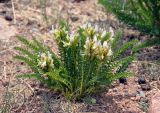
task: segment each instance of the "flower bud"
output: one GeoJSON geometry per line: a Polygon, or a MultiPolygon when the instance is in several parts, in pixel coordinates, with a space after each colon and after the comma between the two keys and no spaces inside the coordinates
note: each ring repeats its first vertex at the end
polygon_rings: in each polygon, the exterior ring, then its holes
{"type": "Polygon", "coordinates": [[[103,31],[101,35],[101,36],[103,39],[106,35],[107,34],[106,31],[103,31]]]}
{"type": "Polygon", "coordinates": [[[39,55],[40,57],[38,60],[38,66],[39,66],[43,69],[51,68],[52,67],[53,69],[54,66],[52,56],[52,54],[50,54],[49,50],[46,55],[46,53],[41,53],[43,54],[39,55]]]}
{"type": "Polygon", "coordinates": [[[107,56],[111,56],[113,53],[111,49],[109,49],[107,56]]]}
{"type": "Polygon", "coordinates": [[[111,39],[114,35],[114,32],[111,26],[109,29],[109,31],[111,34],[111,39]]]}

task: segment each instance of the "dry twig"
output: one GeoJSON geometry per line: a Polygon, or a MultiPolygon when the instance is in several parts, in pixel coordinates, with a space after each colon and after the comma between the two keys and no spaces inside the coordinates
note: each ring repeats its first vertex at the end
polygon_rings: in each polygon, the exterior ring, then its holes
{"type": "Polygon", "coordinates": [[[11,0],[12,5],[13,17],[14,24],[16,24],[16,18],[15,13],[14,0],[11,0]]]}

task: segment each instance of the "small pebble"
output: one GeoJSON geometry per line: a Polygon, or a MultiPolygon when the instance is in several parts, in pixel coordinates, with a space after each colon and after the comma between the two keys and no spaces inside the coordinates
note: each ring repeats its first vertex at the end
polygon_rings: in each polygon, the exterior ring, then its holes
{"type": "Polygon", "coordinates": [[[143,91],[147,91],[151,90],[151,87],[149,83],[145,84],[141,84],[141,88],[143,91]]]}
{"type": "Polygon", "coordinates": [[[132,93],[131,92],[130,97],[136,97],[136,94],[138,93],[132,93]]]}
{"type": "Polygon", "coordinates": [[[140,96],[136,96],[135,99],[135,101],[138,101],[142,98],[140,96]]]}
{"type": "Polygon", "coordinates": [[[141,85],[138,85],[137,88],[140,89],[141,89],[141,85]]]}
{"type": "Polygon", "coordinates": [[[138,80],[138,83],[141,84],[145,84],[146,82],[145,78],[144,77],[140,77],[138,80]]]}
{"type": "Polygon", "coordinates": [[[109,88],[108,92],[112,92],[114,90],[110,89],[109,88]]]}
{"type": "Polygon", "coordinates": [[[4,87],[8,86],[9,85],[9,81],[3,81],[2,84],[4,87]]]}
{"type": "Polygon", "coordinates": [[[134,101],[136,97],[131,97],[130,99],[134,101]]]}
{"type": "Polygon", "coordinates": [[[139,96],[144,97],[145,97],[145,93],[142,91],[140,91],[139,94],[139,96]]]}
{"type": "Polygon", "coordinates": [[[6,11],[4,10],[0,12],[0,13],[5,14],[6,14],[6,11]]]}
{"type": "Polygon", "coordinates": [[[72,2],[79,2],[84,1],[86,0],[72,0],[72,2]]]}
{"type": "Polygon", "coordinates": [[[134,81],[137,82],[138,82],[138,78],[135,78],[134,81]]]}
{"type": "Polygon", "coordinates": [[[75,22],[79,20],[79,17],[77,16],[72,16],[69,18],[73,21],[71,22],[75,22]]]}
{"type": "Polygon", "coordinates": [[[127,90],[125,91],[124,92],[124,96],[129,96],[129,94],[127,90]]]}
{"type": "Polygon", "coordinates": [[[87,16],[91,16],[93,15],[89,12],[87,12],[86,14],[87,16]]]}
{"type": "Polygon", "coordinates": [[[13,19],[10,15],[6,15],[5,18],[7,21],[12,21],[13,19]]]}
{"type": "Polygon", "coordinates": [[[139,96],[135,96],[137,97],[131,97],[130,99],[133,101],[139,101],[141,97],[139,96]]]}
{"type": "Polygon", "coordinates": [[[115,88],[114,87],[113,92],[117,92],[117,89],[115,88]]]}
{"type": "Polygon", "coordinates": [[[127,84],[127,79],[125,78],[121,78],[120,77],[119,82],[123,84],[127,84]]]}
{"type": "Polygon", "coordinates": [[[123,108],[122,111],[126,111],[127,110],[123,108]]]}
{"type": "Polygon", "coordinates": [[[126,85],[125,84],[123,88],[125,89],[128,89],[128,86],[126,85]]]}

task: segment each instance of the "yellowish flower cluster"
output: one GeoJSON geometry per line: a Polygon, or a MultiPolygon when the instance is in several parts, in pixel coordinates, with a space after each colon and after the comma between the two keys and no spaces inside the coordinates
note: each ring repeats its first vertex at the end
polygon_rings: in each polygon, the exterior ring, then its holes
{"type": "Polygon", "coordinates": [[[72,46],[77,45],[78,41],[78,37],[73,35],[72,33],[69,37],[67,34],[67,40],[63,42],[63,46],[65,47],[69,47],[72,46]]]}
{"type": "Polygon", "coordinates": [[[99,31],[97,32],[96,30],[97,28],[94,29],[90,27],[87,27],[85,31],[86,36],[88,36],[87,38],[84,46],[85,50],[85,55],[90,56],[88,57],[93,58],[95,57],[99,59],[100,60],[102,60],[106,58],[111,56],[113,54],[111,48],[111,44],[113,39],[114,33],[111,27],[108,33],[110,34],[108,36],[106,31],[101,32],[99,31]]]}
{"type": "Polygon", "coordinates": [[[68,38],[68,31],[63,28],[61,29],[55,29],[53,33],[58,43],[61,43],[63,39],[64,42],[67,36],[68,38]]]}
{"type": "Polygon", "coordinates": [[[43,69],[55,68],[54,67],[52,56],[50,52],[48,50],[47,54],[45,53],[43,53],[39,55],[40,59],[38,59],[38,66],[39,66],[43,69]]]}
{"type": "MultiPolygon", "coordinates": [[[[85,55],[90,57],[91,58],[95,58],[95,57],[101,60],[105,59],[106,58],[111,56],[112,55],[111,44],[113,39],[114,33],[112,29],[113,28],[109,28],[109,32],[107,32],[104,30],[100,28],[97,27],[99,26],[92,27],[91,24],[87,24],[81,27],[84,31],[85,39],[85,46],[84,44],[85,52],[84,50],[85,55]]],[[[71,33],[71,35],[69,35],[68,31],[64,30],[66,29],[61,29],[59,30],[55,29],[54,32],[54,34],[57,40],[62,44],[63,44],[63,47],[76,47],[78,44],[79,43],[78,36],[72,35],[75,33],[71,33]]]]}
{"type": "Polygon", "coordinates": [[[56,38],[56,39],[60,44],[62,42],[64,47],[69,47],[77,45],[78,41],[78,37],[73,34],[75,33],[71,33],[71,35],[69,35],[68,31],[63,28],[62,29],[58,29],[60,30],[56,29],[54,30],[54,34],[56,38]]]}

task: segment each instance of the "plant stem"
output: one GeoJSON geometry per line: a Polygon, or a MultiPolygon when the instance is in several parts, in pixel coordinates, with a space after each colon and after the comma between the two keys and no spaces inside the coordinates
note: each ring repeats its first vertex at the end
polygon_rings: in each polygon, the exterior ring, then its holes
{"type": "MultiPolygon", "coordinates": [[[[81,97],[83,91],[83,87],[84,81],[83,83],[84,79],[84,71],[82,68],[82,77],[80,90],[80,95],[81,97]]],[[[83,68],[83,64],[82,67],[83,68]]]]}
{"type": "Polygon", "coordinates": [[[97,73],[96,71],[96,76],[98,76],[101,66],[102,66],[102,62],[100,62],[99,64],[98,62],[97,73]]]}
{"type": "Polygon", "coordinates": [[[93,64],[91,60],[89,62],[89,69],[88,76],[90,80],[92,78],[92,74],[91,70],[92,68],[92,64],[93,64]]]}

